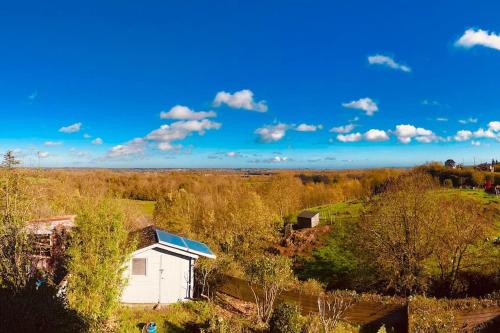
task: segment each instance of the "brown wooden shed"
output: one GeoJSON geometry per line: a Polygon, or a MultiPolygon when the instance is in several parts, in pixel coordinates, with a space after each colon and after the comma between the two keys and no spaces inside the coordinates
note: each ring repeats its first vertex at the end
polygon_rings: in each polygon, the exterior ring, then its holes
{"type": "Polygon", "coordinates": [[[298,215],[297,220],[297,228],[299,229],[308,228],[312,228],[318,226],[320,221],[320,216],[318,212],[307,211],[303,211],[298,215]]]}

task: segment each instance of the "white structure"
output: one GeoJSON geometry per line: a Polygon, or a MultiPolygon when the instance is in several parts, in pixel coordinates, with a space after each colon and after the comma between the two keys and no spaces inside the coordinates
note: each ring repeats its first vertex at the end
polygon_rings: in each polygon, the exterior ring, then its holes
{"type": "Polygon", "coordinates": [[[167,304],[191,298],[193,293],[193,268],[195,260],[202,256],[210,258],[216,257],[205,244],[174,235],[151,226],[141,230],[138,250],[132,253],[130,260],[126,263],[125,276],[127,282],[121,297],[121,303],[150,304],[167,304]]]}

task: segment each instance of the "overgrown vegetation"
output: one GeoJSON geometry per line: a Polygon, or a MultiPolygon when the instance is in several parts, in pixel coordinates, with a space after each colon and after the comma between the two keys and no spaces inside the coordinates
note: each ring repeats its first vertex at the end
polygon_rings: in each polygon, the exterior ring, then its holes
{"type": "MultiPolygon", "coordinates": [[[[162,328],[180,332],[192,326],[210,332],[238,332],[246,329],[294,332],[299,328],[311,332],[339,330],[353,332],[359,330],[341,321],[346,308],[336,306],[337,289],[345,289],[389,295],[425,295],[454,298],[485,295],[500,288],[500,247],[492,242],[500,233],[500,199],[473,188],[490,178],[498,184],[498,175],[473,170],[450,169],[432,164],[412,170],[393,169],[308,172],[281,171],[272,173],[224,171],[146,172],[100,170],[34,170],[18,168],[15,157],[10,153],[5,156],[0,173],[0,281],[2,304],[0,315],[2,327],[33,313],[33,320],[24,327],[25,331],[97,331],[105,329],[126,332],[139,331],[142,323],[154,319],[162,328]],[[199,260],[196,265],[196,294],[205,301],[174,305],[158,312],[142,311],[120,307],[118,301],[122,286],[122,264],[135,245],[128,238],[128,233],[152,223],[169,231],[207,243],[217,255],[217,260],[199,260]],[[70,240],[63,267],[67,277],[66,298],[57,297],[59,288],[50,275],[37,269],[30,257],[32,243],[25,227],[26,221],[58,214],[76,214],[77,229],[70,240]],[[303,208],[321,212],[322,238],[299,257],[288,258],[279,254],[288,225],[294,223],[297,215],[303,208]],[[263,288],[264,292],[254,294],[255,307],[248,316],[220,307],[216,289],[226,274],[247,278],[252,286],[263,288]],[[292,304],[276,307],[278,297],[285,289],[298,287],[306,294],[327,295],[334,300],[323,298],[318,315],[302,316],[292,304]],[[296,278],[306,281],[298,284],[296,278]]],[[[422,311],[415,311],[415,322],[429,330],[449,329],[441,319],[450,310],[446,306],[435,324],[427,314],[427,299],[422,298],[422,311]]],[[[315,238],[315,229],[308,234],[315,238]]]]}

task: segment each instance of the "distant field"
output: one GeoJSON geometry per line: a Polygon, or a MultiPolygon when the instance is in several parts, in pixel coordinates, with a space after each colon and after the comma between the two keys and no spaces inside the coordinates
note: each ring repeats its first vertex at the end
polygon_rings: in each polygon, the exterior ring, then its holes
{"type": "Polygon", "coordinates": [[[342,202],[314,207],[308,210],[320,213],[320,219],[322,223],[328,224],[333,223],[336,221],[353,221],[359,219],[359,218],[364,207],[364,201],[358,200],[354,200],[352,201],[342,202]]]}
{"type": "Polygon", "coordinates": [[[136,208],[139,211],[145,215],[152,218],[153,214],[155,205],[155,201],[131,200],[133,199],[118,199],[119,201],[125,205],[131,206],[136,208]]]}
{"type": "Polygon", "coordinates": [[[494,214],[494,223],[500,228],[500,196],[486,193],[484,190],[454,189],[449,189],[447,190],[442,190],[446,195],[458,194],[462,196],[476,200],[483,204],[485,208],[493,210],[494,214]]]}

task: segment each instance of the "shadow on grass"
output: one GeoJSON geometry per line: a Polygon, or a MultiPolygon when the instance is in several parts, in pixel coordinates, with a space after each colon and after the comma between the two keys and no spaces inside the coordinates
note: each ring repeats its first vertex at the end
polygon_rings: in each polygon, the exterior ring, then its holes
{"type": "Polygon", "coordinates": [[[0,325],[2,331],[23,332],[84,332],[87,328],[82,319],[73,311],[66,308],[60,298],[56,296],[57,291],[54,287],[45,285],[36,289],[33,282],[33,287],[28,287],[17,293],[4,289],[0,289],[0,325]]]}

